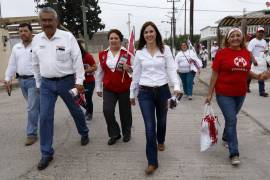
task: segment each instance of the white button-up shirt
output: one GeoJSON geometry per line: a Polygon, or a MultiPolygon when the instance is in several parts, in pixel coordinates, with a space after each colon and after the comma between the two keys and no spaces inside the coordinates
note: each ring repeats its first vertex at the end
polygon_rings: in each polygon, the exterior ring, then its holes
{"type": "Polygon", "coordinates": [[[175,62],[171,52],[168,46],[164,46],[164,54],[159,51],[157,51],[152,57],[151,55],[145,47],[141,50],[137,50],[136,53],[134,60],[134,65],[133,70],[132,81],[130,89],[130,98],[134,98],[136,93],[135,93],[138,89],[139,85],[149,86],[150,87],[161,86],[167,83],[168,83],[168,78],[169,78],[174,87],[175,92],[176,90],[180,91],[180,83],[179,79],[177,75],[177,66],[175,62]]]}
{"type": "Polygon", "coordinates": [[[187,73],[191,71],[198,72],[198,70],[196,66],[194,64],[189,62],[191,59],[195,61],[199,69],[200,68],[202,67],[202,61],[197,57],[196,53],[191,50],[187,49],[186,51],[179,51],[175,58],[175,61],[177,65],[177,67],[180,73],[187,73]]]}
{"type": "Polygon", "coordinates": [[[5,73],[5,81],[10,81],[15,74],[16,72],[20,75],[33,75],[32,56],[32,47],[31,42],[26,48],[22,42],[19,43],[18,43],[12,48],[11,57],[10,55],[8,66],[5,73]]]}
{"type": "Polygon", "coordinates": [[[80,49],[76,40],[74,36],[69,32],[64,31],[57,29],[55,33],[51,39],[49,39],[44,32],[37,34],[34,38],[32,43],[32,47],[33,53],[32,53],[34,73],[36,80],[37,87],[41,86],[40,85],[40,81],[41,77],[50,78],[59,77],[63,77],[72,74],[76,73],[76,84],[82,85],[85,78],[84,75],[85,73],[80,49]]]}

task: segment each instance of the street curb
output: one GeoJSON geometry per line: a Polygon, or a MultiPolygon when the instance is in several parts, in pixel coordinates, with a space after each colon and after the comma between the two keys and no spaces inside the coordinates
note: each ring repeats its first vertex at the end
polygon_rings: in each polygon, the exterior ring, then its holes
{"type": "MultiPolygon", "coordinates": [[[[239,111],[241,112],[251,119],[251,120],[264,130],[264,132],[268,135],[270,135],[270,129],[269,129],[266,127],[259,121],[250,114],[249,114],[244,108],[239,111]]],[[[209,87],[209,84],[199,77],[198,76],[198,80],[203,84],[208,87],[209,87]]]]}

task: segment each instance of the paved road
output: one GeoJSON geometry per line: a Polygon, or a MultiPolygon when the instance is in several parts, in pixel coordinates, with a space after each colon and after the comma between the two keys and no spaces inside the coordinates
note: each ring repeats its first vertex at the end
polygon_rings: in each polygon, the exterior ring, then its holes
{"type": "MultiPolygon", "coordinates": [[[[102,100],[96,96],[94,96],[95,105],[94,110],[94,120],[89,124],[91,140],[89,145],[85,147],[81,147],[79,143],[80,138],[77,133],[73,122],[65,106],[59,98],[56,109],[54,144],[56,151],[54,160],[46,170],[40,172],[36,170],[36,165],[40,157],[38,143],[29,147],[24,147],[25,133],[25,104],[19,89],[14,91],[11,97],[0,91],[0,142],[1,146],[0,151],[0,180],[14,179],[25,180],[139,180],[143,179],[164,180],[256,180],[269,180],[270,174],[269,170],[270,164],[270,136],[267,132],[269,116],[267,110],[270,104],[270,99],[258,97],[255,92],[257,85],[253,82],[252,89],[252,93],[248,95],[244,108],[249,114],[242,112],[239,115],[238,131],[239,137],[239,142],[242,164],[236,168],[231,166],[228,157],[228,152],[220,143],[213,147],[208,151],[204,153],[199,152],[199,130],[203,107],[204,96],[207,91],[206,85],[196,80],[194,94],[194,99],[190,101],[183,99],[176,110],[170,110],[168,114],[168,120],[166,142],[166,151],[159,153],[159,167],[157,171],[153,176],[145,177],[144,170],[147,164],[145,153],[145,138],[144,127],[140,111],[137,105],[133,109],[133,120],[132,139],[128,144],[121,141],[115,145],[111,146],[107,146],[107,135],[105,121],[103,117],[101,108],[102,100]]],[[[207,82],[209,70],[204,70],[200,77],[203,82],[207,82]]],[[[214,101],[214,109],[223,125],[223,118],[214,101]]]]}

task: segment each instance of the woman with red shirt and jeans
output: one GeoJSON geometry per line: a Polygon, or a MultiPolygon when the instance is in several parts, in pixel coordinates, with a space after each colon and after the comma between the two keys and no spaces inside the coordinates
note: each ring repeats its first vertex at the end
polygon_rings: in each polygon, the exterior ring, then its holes
{"type": "Polygon", "coordinates": [[[85,94],[86,101],[87,105],[87,109],[85,113],[85,119],[88,121],[92,120],[93,110],[93,104],[92,97],[95,86],[95,82],[94,73],[96,71],[97,67],[95,61],[93,57],[90,53],[86,52],[84,48],[82,46],[80,41],[78,41],[78,42],[82,55],[83,62],[84,66],[85,74],[84,87],[86,91],[85,94]]]}
{"type": "Polygon", "coordinates": [[[225,39],[224,48],[218,51],[213,62],[212,69],[212,73],[208,95],[205,101],[206,103],[210,104],[212,97],[213,92],[215,88],[217,102],[223,114],[225,121],[225,126],[223,136],[223,140],[228,143],[229,152],[232,165],[236,165],[240,164],[239,153],[238,149],[237,128],[236,129],[237,121],[237,115],[241,108],[245,98],[247,90],[246,81],[249,75],[251,78],[258,79],[262,77],[250,71],[251,65],[251,57],[250,52],[246,49],[242,32],[239,28],[232,28],[228,33],[225,39]]]}

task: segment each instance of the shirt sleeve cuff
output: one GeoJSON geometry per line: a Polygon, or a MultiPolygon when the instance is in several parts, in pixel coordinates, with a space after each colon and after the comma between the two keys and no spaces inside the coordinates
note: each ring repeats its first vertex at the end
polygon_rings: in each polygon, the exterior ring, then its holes
{"type": "Polygon", "coordinates": [[[6,77],[5,80],[5,81],[9,81],[13,78],[6,77]]]}
{"type": "Polygon", "coordinates": [[[130,97],[131,99],[135,98],[135,95],[134,90],[131,90],[130,93],[130,97]]]}
{"type": "Polygon", "coordinates": [[[182,92],[180,85],[181,84],[175,84],[174,87],[174,91],[178,91],[182,92]]]}
{"type": "Polygon", "coordinates": [[[96,87],[96,92],[102,92],[102,87],[101,83],[96,81],[96,82],[95,85],[96,83],[95,89],[96,87]]]}
{"type": "Polygon", "coordinates": [[[76,84],[81,85],[83,85],[83,81],[85,80],[82,79],[76,79],[76,84]]]}

